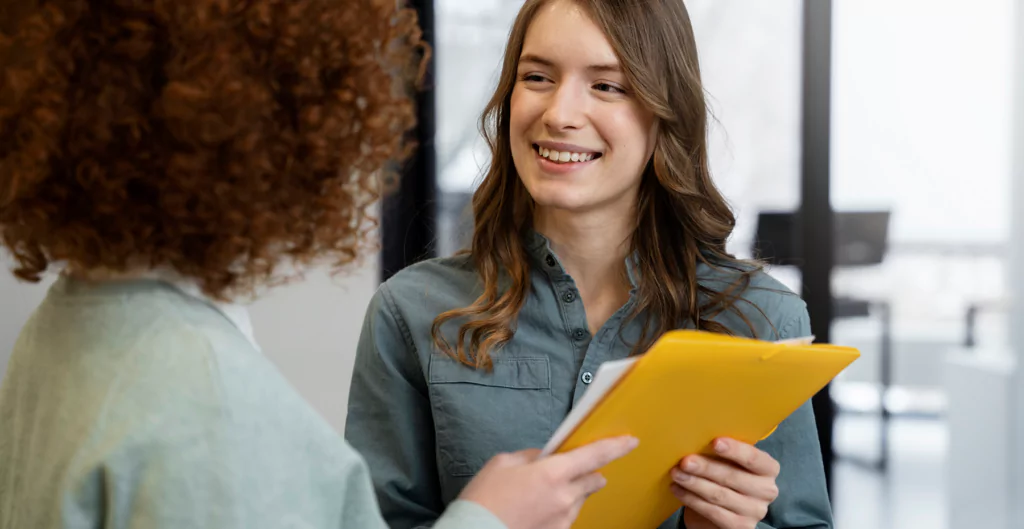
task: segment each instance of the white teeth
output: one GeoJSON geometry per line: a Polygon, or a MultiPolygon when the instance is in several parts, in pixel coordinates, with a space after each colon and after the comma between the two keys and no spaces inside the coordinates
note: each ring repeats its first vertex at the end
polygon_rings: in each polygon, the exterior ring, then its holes
{"type": "Polygon", "coordinates": [[[580,162],[586,162],[592,160],[594,157],[594,153],[585,153],[563,152],[551,150],[543,147],[538,147],[538,153],[543,157],[557,163],[580,162]]]}

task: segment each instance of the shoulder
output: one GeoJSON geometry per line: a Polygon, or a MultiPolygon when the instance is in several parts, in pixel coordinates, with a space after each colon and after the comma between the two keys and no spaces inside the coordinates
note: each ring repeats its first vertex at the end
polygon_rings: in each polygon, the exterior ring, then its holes
{"type": "Polygon", "coordinates": [[[167,291],[139,301],[138,311],[145,302],[156,309],[143,319],[133,323],[121,341],[124,351],[122,358],[113,366],[115,372],[103,410],[106,424],[125,425],[141,442],[162,444],[166,440],[208,437],[213,432],[228,432],[230,437],[242,430],[295,431],[305,435],[317,430],[326,432],[314,413],[267,357],[261,354],[219,311],[204,303],[167,291]]]}
{"type": "MultiPolygon", "coordinates": [[[[333,484],[340,465],[346,464],[348,456],[339,449],[337,432],[309,405],[266,356],[254,349],[244,337],[224,338],[211,316],[212,323],[174,319],[139,341],[134,353],[140,359],[118,376],[95,427],[92,450],[110,446],[113,450],[103,459],[120,460],[140,455],[182,469],[238,473],[235,465],[242,461],[250,467],[246,472],[257,472],[285,464],[302,475],[318,476],[333,484]]],[[[240,488],[258,496],[265,487],[254,483],[240,488]]],[[[306,486],[292,476],[283,476],[283,480],[302,488],[306,486]]]]}
{"type": "Polygon", "coordinates": [[[706,300],[723,293],[727,294],[734,300],[731,308],[713,318],[740,335],[750,335],[762,339],[773,340],[798,337],[808,333],[810,326],[805,302],[800,296],[756,264],[748,262],[727,263],[703,263],[698,266],[698,282],[705,291],[701,296],[706,300]]]}
{"type": "Polygon", "coordinates": [[[394,355],[396,351],[410,349],[427,351],[431,349],[431,331],[435,318],[444,312],[469,306],[483,293],[480,280],[469,255],[457,255],[452,257],[428,259],[404,268],[379,286],[366,309],[358,350],[365,351],[376,350],[379,354],[394,355]]]}
{"type": "Polygon", "coordinates": [[[470,305],[477,299],[482,291],[481,281],[469,255],[462,254],[451,257],[429,259],[409,266],[400,271],[383,283],[374,298],[373,305],[393,311],[432,318],[445,311],[470,305]]]}
{"type": "Polygon", "coordinates": [[[479,285],[479,277],[468,254],[461,254],[450,257],[428,259],[408,266],[392,276],[384,284],[390,292],[400,296],[416,292],[428,292],[432,290],[462,290],[479,285]]]}

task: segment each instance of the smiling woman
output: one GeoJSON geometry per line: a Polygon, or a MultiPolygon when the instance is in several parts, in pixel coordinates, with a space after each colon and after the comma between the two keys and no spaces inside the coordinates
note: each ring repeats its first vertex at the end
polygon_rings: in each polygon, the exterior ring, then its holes
{"type": "MultiPolygon", "coordinates": [[[[379,501],[392,528],[428,526],[494,453],[541,446],[582,396],[600,364],[639,353],[668,329],[687,328],[767,339],[792,338],[810,333],[805,303],[753,264],[736,259],[724,249],[735,218],[710,176],[707,149],[707,112],[693,32],[685,6],[678,0],[527,0],[511,30],[498,86],[483,114],[482,123],[492,163],[473,198],[474,230],[470,249],[454,257],[427,261],[407,268],[384,284],[370,305],[359,342],[345,436],[371,460],[379,501]]],[[[674,473],[675,491],[685,509],[664,522],[662,529],[830,528],[832,522],[811,406],[808,402],[757,447],[727,439],[714,444],[720,459],[687,458],[674,473]]]]}

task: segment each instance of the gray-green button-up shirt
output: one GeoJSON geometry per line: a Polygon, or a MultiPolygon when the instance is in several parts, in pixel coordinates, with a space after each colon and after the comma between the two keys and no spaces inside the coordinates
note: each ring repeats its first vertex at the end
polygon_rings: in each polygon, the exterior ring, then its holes
{"type": "MultiPolygon", "coordinates": [[[[535,233],[527,240],[532,260],[531,287],[513,339],[494,356],[494,370],[489,373],[464,367],[435,349],[430,334],[433,318],[445,311],[470,305],[482,292],[479,279],[467,256],[429,260],[405,269],[381,286],[369,306],[359,343],[349,403],[345,437],[367,459],[385,520],[394,529],[430,526],[487,460],[499,452],[542,447],[584,392],[601,363],[627,357],[642,326],[642,317],[627,323],[632,299],[593,336],[589,333],[583,305],[573,283],[543,237],[535,233]]],[[[806,528],[827,529],[833,526],[813,412],[809,401],[779,426],[773,435],[757,445],[780,462],[779,494],[760,529],[806,528]]],[[[803,301],[765,273],[756,273],[739,306],[761,339],[783,339],[809,335],[809,318],[803,301]]],[[[734,279],[727,270],[701,266],[697,276],[703,285],[721,290],[734,279]]],[[[751,334],[746,324],[733,312],[724,312],[716,320],[743,336],[751,334]]],[[[684,527],[679,511],[659,529],[684,527]]]]}

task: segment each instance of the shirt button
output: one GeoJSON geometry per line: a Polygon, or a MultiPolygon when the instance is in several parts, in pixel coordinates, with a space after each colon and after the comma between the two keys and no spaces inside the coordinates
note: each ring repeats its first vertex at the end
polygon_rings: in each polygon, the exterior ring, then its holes
{"type": "Polygon", "coordinates": [[[584,384],[590,384],[593,380],[593,376],[591,372],[587,372],[583,373],[581,378],[584,384]]]}
{"type": "Polygon", "coordinates": [[[587,333],[588,332],[581,328],[573,331],[573,336],[575,340],[580,341],[584,339],[586,337],[587,333]]]}
{"type": "Polygon", "coordinates": [[[549,267],[553,267],[556,266],[556,262],[555,258],[551,255],[549,253],[546,258],[546,263],[549,267]]]}
{"type": "Polygon", "coordinates": [[[566,303],[571,303],[575,301],[576,300],[576,296],[575,292],[570,290],[571,291],[566,291],[562,296],[563,301],[566,303]]]}

